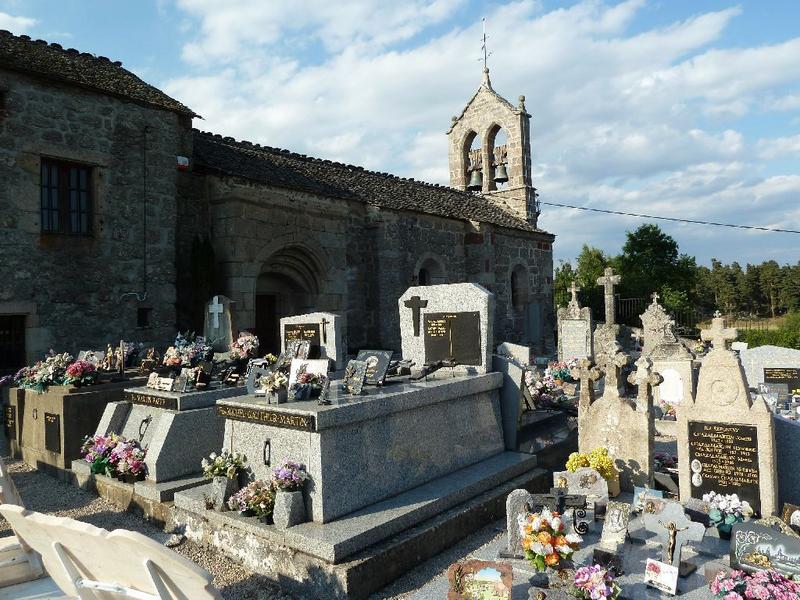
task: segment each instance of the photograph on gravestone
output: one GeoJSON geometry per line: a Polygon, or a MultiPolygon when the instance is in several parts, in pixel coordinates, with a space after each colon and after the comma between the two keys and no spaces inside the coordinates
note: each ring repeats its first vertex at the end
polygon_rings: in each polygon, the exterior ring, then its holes
{"type": "Polygon", "coordinates": [[[45,449],[52,452],[60,454],[62,452],[61,441],[61,416],[58,414],[44,412],[45,449]]]}
{"type": "Polygon", "coordinates": [[[284,325],[284,337],[285,347],[288,349],[291,342],[298,341],[307,341],[309,344],[309,350],[307,354],[304,358],[317,358],[321,355],[320,344],[321,342],[320,323],[294,323],[284,325]]]}
{"type": "Polygon", "coordinates": [[[361,350],[357,355],[356,360],[366,362],[367,367],[365,383],[372,385],[383,385],[393,353],[391,350],[361,350]]]}
{"type": "Polygon", "coordinates": [[[785,575],[800,578],[800,538],[794,535],[787,535],[767,526],[756,523],[745,522],[734,524],[731,537],[730,564],[732,568],[739,569],[750,572],[774,569],[785,575]]]}
{"type": "Polygon", "coordinates": [[[424,341],[425,363],[441,362],[465,365],[480,365],[482,361],[481,347],[480,314],[477,310],[469,312],[435,313],[428,313],[424,315],[424,341]]]}
{"type": "Polygon", "coordinates": [[[722,494],[736,494],[743,500],[747,500],[757,515],[761,509],[759,483],[759,469],[757,428],[754,426],[696,421],[689,421],[689,467],[691,471],[691,497],[701,499],[703,495],[712,491],[722,494]]]}
{"type": "Polygon", "coordinates": [[[511,600],[513,585],[513,570],[511,564],[476,560],[468,560],[450,565],[447,573],[449,588],[446,600],[511,600]]]}
{"type": "Polygon", "coordinates": [[[781,384],[785,384],[789,395],[800,395],[800,368],[770,368],[766,367],[763,369],[764,383],[781,384]]]}
{"type": "Polygon", "coordinates": [[[350,360],[346,366],[342,386],[342,390],[351,395],[360,395],[363,389],[363,385],[366,377],[367,363],[362,361],[350,360]]]}

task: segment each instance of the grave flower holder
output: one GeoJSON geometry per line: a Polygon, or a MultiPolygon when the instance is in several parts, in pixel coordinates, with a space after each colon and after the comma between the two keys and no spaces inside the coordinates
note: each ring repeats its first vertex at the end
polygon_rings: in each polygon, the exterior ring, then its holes
{"type": "Polygon", "coordinates": [[[621,492],[620,480],[620,476],[618,471],[614,470],[613,476],[607,478],[609,497],[613,498],[619,496],[621,492]]]}
{"type": "Polygon", "coordinates": [[[239,490],[238,473],[237,477],[232,479],[225,476],[216,476],[212,477],[211,496],[214,508],[219,511],[224,511],[227,507],[227,500],[239,490]]]}
{"type": "Polygon", "coordinates": [[[275,525],[278,529],[286,529],[302,523],[306,521],[306,515],[303,494],[301,490],[293,491],[279,490],[276,495],[272,517],[275,525]]]}
{"type": "Polygon", "coordinates": [[[285,388],[280,388],[277,390],[266,394],[268,404],[282,404],[287,402],[288,396],[288,390],[285,388]]]}

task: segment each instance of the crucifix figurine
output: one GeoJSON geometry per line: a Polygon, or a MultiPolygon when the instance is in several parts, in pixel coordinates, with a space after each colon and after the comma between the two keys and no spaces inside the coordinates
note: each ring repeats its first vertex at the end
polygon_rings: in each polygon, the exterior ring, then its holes
{"type": "Polygon", "coordinates": [[[735,340],[738,336],[738,332],[736,328],[725,328],[725,321],[718,309],[714,315],[710,329],[706,330],[701,330],[701,339],[704,341],[710,341],[712,345],[713,349],[727,349],[727,342],[735,340]]]}
{"type": "Polygon", "coordinates": [[[611,325],[615,324],[615,307],[614,286],[621,282],[621,276],[614,274],[611,267],[606,267],[603,276],[597,279],[597,284],[604,286],[605,312],[606,325],[611,325]]]}
{"type": "Polygon", "coordinates": [[[643,518],[645,528],[656,535],[657,540],[662,546],[662,562],[673,565],[679,569],[681,577],[685,577],[697,568],[695,566],[681,561],[682,548],[689,542],[699,542],[703,539],[705,532],[705,526],[701,523],[692,521],[685,513],[683,507],[680,503],[672,501],[665,501],[664,506],[659,514],[644,513],[643,518]]]}
{"type": "Polygon", "coordinates": [[[420,337],[420,325],[421,309],[427,307],[428,303],[428,300],[423,300],[418,296],[414,296],[403,303],[405,307],[412,309],[413,333],[414,337],[420,337]]]}
{"type": "Polygon", "coordinates": [[[675,548],[676,546],[677,534],[688,529],[688,527],[685,527],[678,529],[676,524],[672,521],[665,523],[658,521],[668,532],[668,541],[664,553],[665,562],[669,564],[673,563],[675,548]]]}

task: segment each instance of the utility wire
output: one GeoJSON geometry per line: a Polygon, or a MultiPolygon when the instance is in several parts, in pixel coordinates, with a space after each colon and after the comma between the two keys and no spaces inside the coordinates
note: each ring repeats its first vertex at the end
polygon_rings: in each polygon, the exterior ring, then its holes
{"type": "Polygon", "coordinates": [[[703,221],[642,214],[602,209],[540,201],[539,204],[558,207],[602,213],[636,217],[641,218],[661,220],[686,223],[695,224],[716,226],[773,232],[796,234],[800,234],[800,230],[773,228],[736,224],[703,221]]]}

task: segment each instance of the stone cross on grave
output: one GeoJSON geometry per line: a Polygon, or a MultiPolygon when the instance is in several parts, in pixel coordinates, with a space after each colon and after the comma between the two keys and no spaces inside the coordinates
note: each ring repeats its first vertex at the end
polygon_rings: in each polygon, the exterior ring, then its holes
{"type": "Polygon", "coordinates": [[[662,562],[678,567],[681,572],[681,576],[686,576],[692,571],[691,566],[686,563],[681,564],[681,555],[684,545],[692,541],[699,542],[703,539],[705,532],[705,526],[701,523],[692,521],[685,513],[681,503],[668,501],[661,512],[657,514],[644,514],[644,521],[645,528],[656,535],[656,540],[662,544],[662,562]]]}
{"type": "Polygon", "coordinates": [[[557,512],[562,516],[567,508],[581,509],[586,507],[586,495],[568,494],[564,488],[555,487],[551,489],[549,494],[532,494],[527,502],[526,507],[528,511],[532,513],[537,512],[543,507],[547,507],[550,511],[557,512]]]}
{"type": "Polygon", "coordinates": [[[726,328],[724,319],[721,315],[720,311],[717,310],[714,314],[712,321],[711,329],[701,331],[701,339],[704,341],[710,341],[714,349],[727,349],[727,342],[735,340],[738,336],[738,332],[736,328],[726,328]]]}
{"type": "Polygon", "coordinates": [[[614,274],[611,267],[606,267],[604,271],[604,276],[597,279],[597,284],[604,286],[605,310],[605,315],[606,325],[611,325],[615,324],[615,309],[614,286],[621,282],[621,276],[614,274]]]}
{"type": "Polygon", "coordinates": [[[412,309],[413,331],[414,338],[420,336],[420,325],[421,308],[425,308],[428,304],[428,300],[423,300],[418,296],[414,296],[403,303],[405,307],[412,309]]]}
{"type": "Polygon", "coordinates": [[[659,292],[653,292],[653,294],[651,296],[652,300],[652,304],[658,304],[658,300],[660,297],[661,296],[657,293],[659,292]]]}
{"type": "Polygon", "coordinates": [[[219,296],[214,296],[213,300],[208,309],[213,318],[213,329],[219,329],[220,325],[219,320],[220,315],[223,313],[224,307],[219,301],[219,296]]]}
{"type": "Polygon", "coordinates": [[[587,358],[583,358],[578,363],[578,368],[572,368],[570,372],[573,378],[581,382],[580,397],[580,402],[587,406],[592,404],[595,400],[594,389],[594,382],[602,376],[602,372],[598,368],[593,366],[593,362],[587,358]]]}
{"type": "Polygon", "coordinates": [[[576,285],[575,281],[573,280],[570,287],[571,296],[571,300],[570,303],[573,304],[577,304],[578,302],[577,297],[577,293],[582,290],[581,289],[580,287],[576,285]]]}
{"type": "Polygon", "coordinates": [[[618,342],[613,341],[603,349],[603,353],[599,355],[599,366],[605,377],[605,390],[604,394],[609,391],[619,391],[619,381],[621,369],[629,362],[629,356],[622,352],[618,342]]]}
{"type": "Polygon", "coordinates": [[[652,405],[653,399],[652,388],[663,382],[663,377],[652,369],[653,365],[652,360],[642,355],[635,363],[636,371],[631,373],[628,378],[628,382],[637,386],[637,411],[644,412],[648,411],[652,405]]]}

